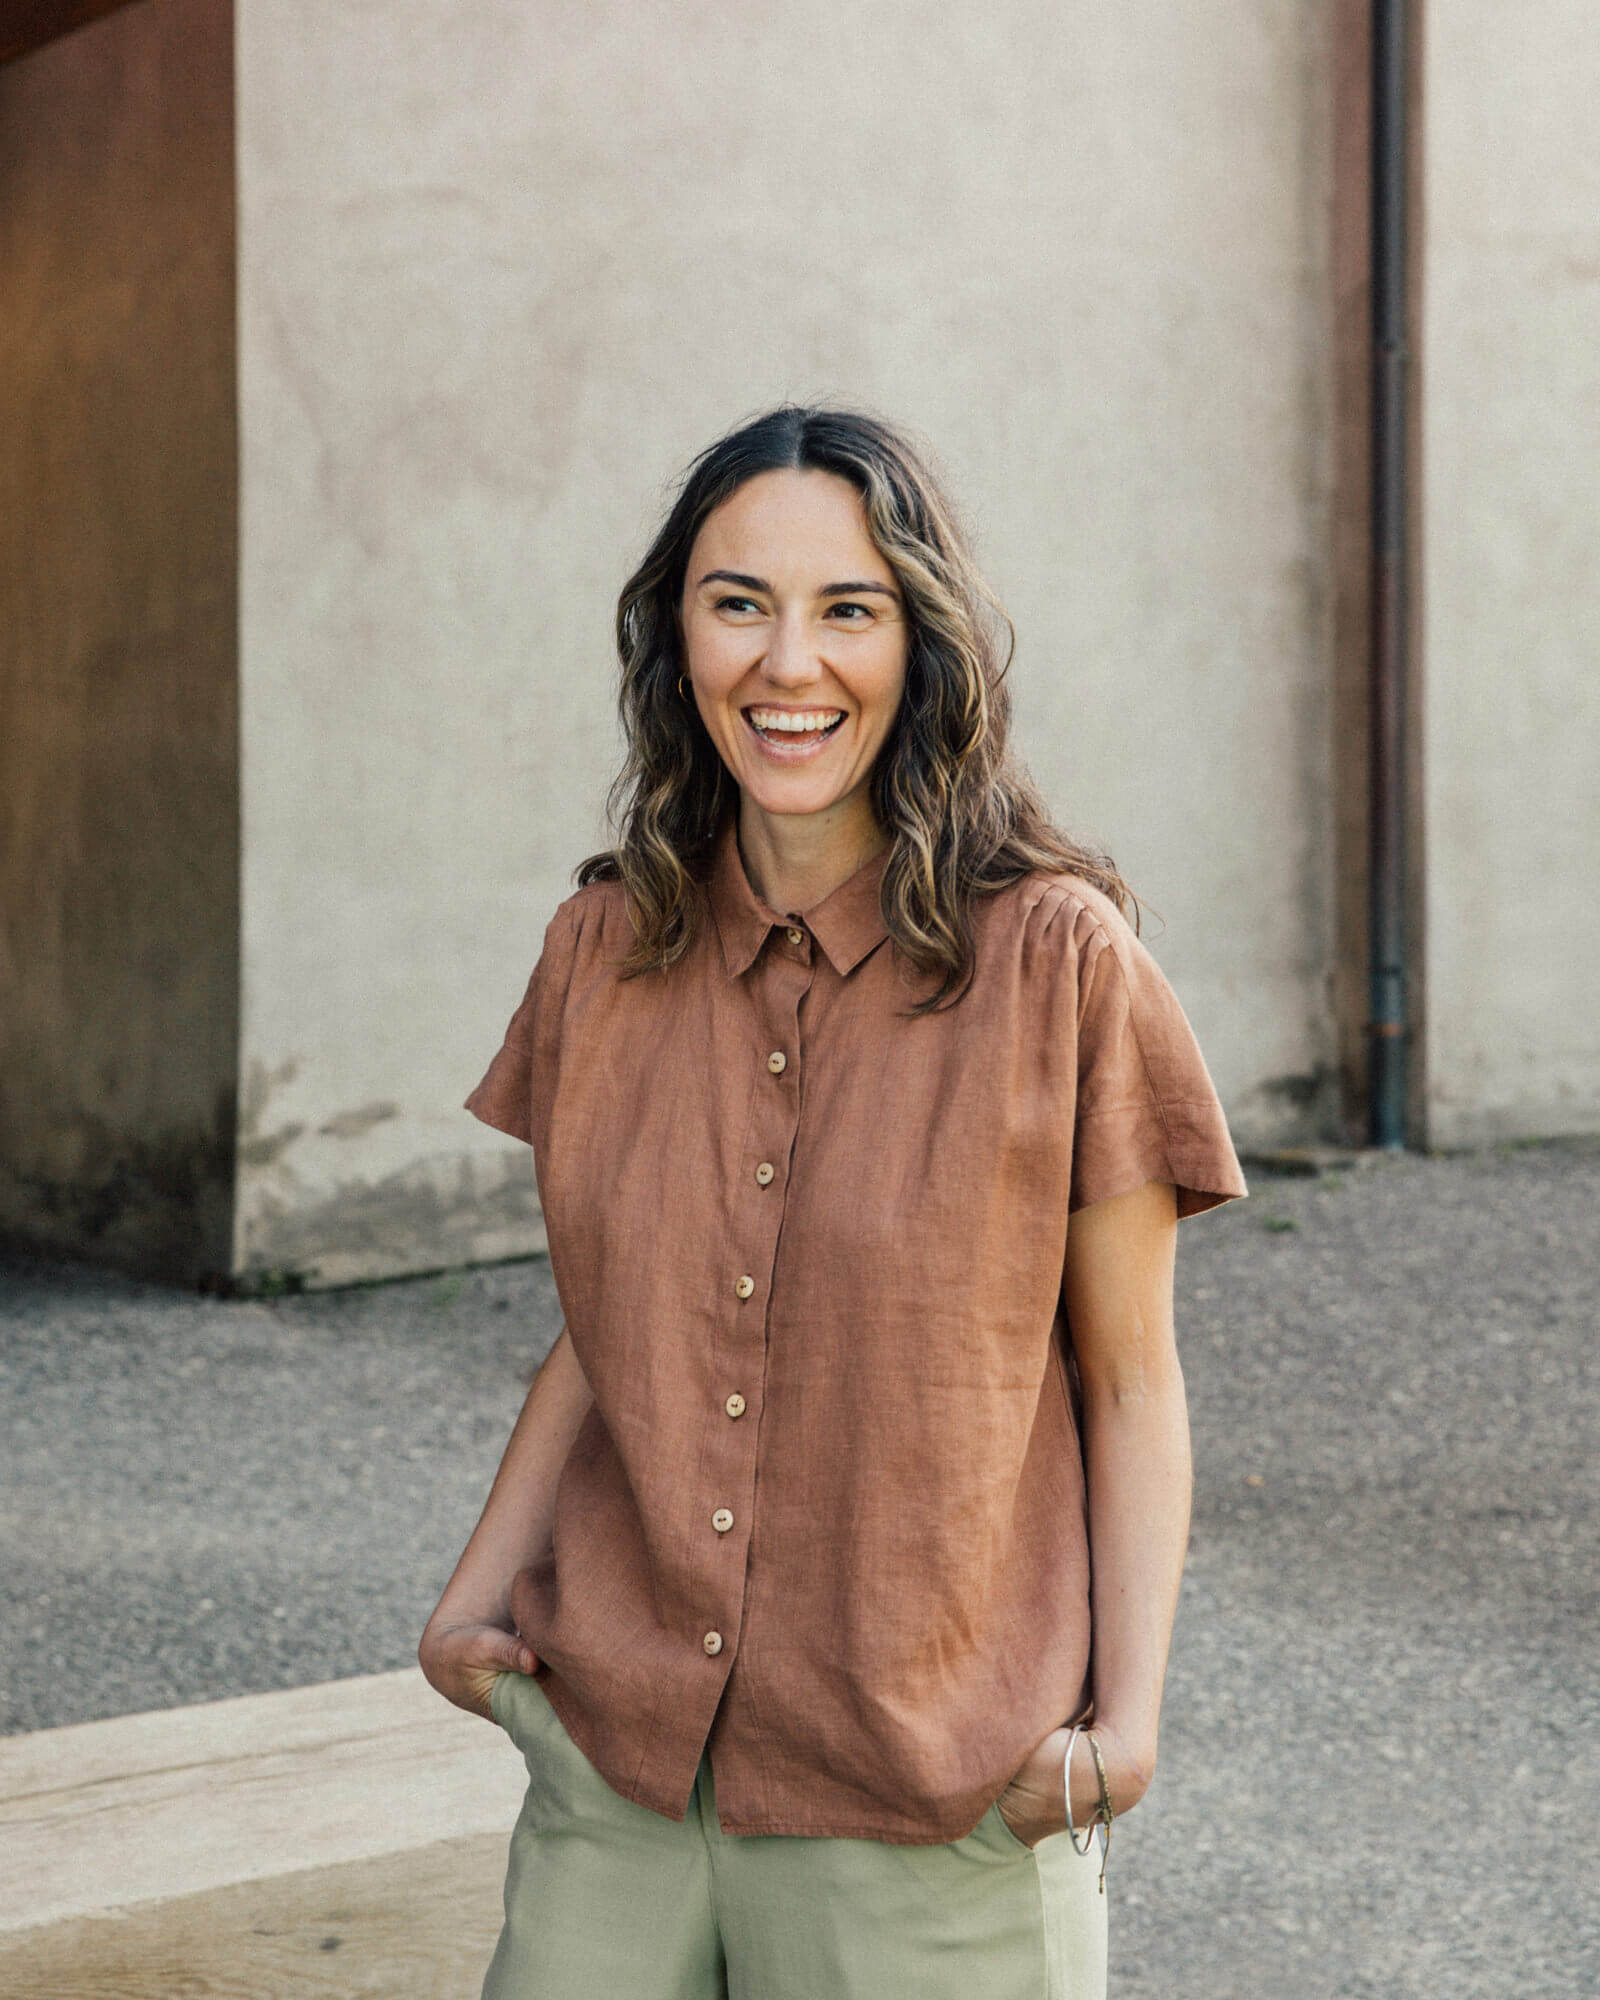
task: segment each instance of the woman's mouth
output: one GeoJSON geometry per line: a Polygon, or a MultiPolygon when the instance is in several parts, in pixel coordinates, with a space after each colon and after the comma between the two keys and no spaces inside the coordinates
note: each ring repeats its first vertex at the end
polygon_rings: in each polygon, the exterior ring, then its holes
{"type": "Polygon", "coordinates": [[[845,712],[836,708],[786,709],[756,705],[743,710],[742,714],[752,733],[768,753],[792,762],[818,749],[842,723],[845,712]]]}

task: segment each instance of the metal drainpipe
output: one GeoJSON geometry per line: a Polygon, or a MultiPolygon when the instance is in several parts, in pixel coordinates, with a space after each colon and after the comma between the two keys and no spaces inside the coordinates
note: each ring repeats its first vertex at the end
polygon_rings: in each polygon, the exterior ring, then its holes
{"type": "Polygon", "coordinates": [[[1404,1149],[1406,1117],[1405,848],[1405,759],[1407,568],[1406,336],[1407,78],[1405,0],[1374,0],[1372,19],[1372,220],[1371,275],[1373,351],[1369,864],[1370,872],[1370,1138],[1377,1148],[1404,1149]]]}

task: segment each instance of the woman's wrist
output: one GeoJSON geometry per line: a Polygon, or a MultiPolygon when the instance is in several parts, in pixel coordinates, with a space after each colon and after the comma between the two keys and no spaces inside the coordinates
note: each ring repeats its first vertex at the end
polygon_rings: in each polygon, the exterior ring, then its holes
{"type": "Polygon", "coordinates": [[[508,1585],[496,1592],[448,1588],[436,1605],[425,1626],[423,1638],[463,1627],[496,1627],[509,1632],[515,1630],[510,1607],[510,1594],[508,1585]]]}
{"type": "Polygon", "coordinates": [[[1152,1781],[1156,1765],[1157,1739],[1155,1730],[1135,1720],[1125,1719],[1097,1708],[1093,1718],[1084,1728],[1097,1739],[1105,1763],[1112,1808],[1120,1813],[1141,1801],[1152,1781]]]}

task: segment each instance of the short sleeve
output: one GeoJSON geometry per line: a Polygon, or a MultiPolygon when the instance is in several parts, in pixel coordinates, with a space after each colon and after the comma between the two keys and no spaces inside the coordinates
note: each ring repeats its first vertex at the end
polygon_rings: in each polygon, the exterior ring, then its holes
{"type": "Polygon", "coordinates": [[[534,1079],[541,1051],[552,1048],[559,1039],[559,1011],[570,982],[574,940],[571,898],[558,909],[546,929],[543,948],[522,997],[507,1026],[501,1046],[482,1078],[464,1102],[464,1108],[484,1123],[531,1146],[534,1133],[534,1079]]]}
{"type": "Polygon", "coordinates": [[[1175,993],[1151,954],[1129,927],[1121,935],[1101,927],[1084,949],[1078,996],[1078,1072],[1069,1212],[1132,1190],[1152,1180],[1175,1185],[1179,1218],[1196,1214],[1248,1193],[1218,1096],[1189,1023],[1175,993]]]}

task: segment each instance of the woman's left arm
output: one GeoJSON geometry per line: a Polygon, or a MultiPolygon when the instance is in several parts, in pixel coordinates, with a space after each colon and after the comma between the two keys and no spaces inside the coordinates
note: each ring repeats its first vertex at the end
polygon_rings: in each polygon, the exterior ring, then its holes
{"type": "Polygon", "coordinates": [[[1131,1193],[1079,1210],[1070,1223],[1063,1290],[1082,1384],[1091,1563],[1094,1729],[1106,1757],[1114,1811],[1137,1803],[1153,1778],[1163,1684],[1189,1530],[1192,1478],[1185,1390],[1174,1334],[1173,1287],[1177,1221],[1174,1189],[1167,1183],[1150,1183],[1131,1193]]]}
{"type": "MultiPolygon", "coordinates": [[[[1156,1181],[1077,1211],[1069,1223],[1063,1290],[1082,1388],[1092,1582],[1093,1730],[1104,1756],[1113,1811],[1124,1812],[1142,1797],[1154,1773],[1162,1691],[1188,1536],[1192,1478],[1185,1392],[1173,1327],[1173,1287],[1177,1222],[1174,1187],[1156,1181]]],[[[1039,1745],[1002,1795],[1004,1817],[1029,1844],[1065,1828],[1060,1767],[1069,1732],[1060,1728],[1039,1745]]],[[[1080,1740],[1072,1754],[1071,1791],[1074,1821],[1082,1828],[1093,1814],[1100,1793],[1089,1745],[1080,1740]]]]}

